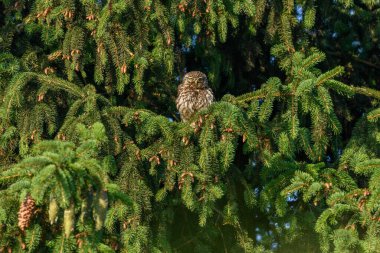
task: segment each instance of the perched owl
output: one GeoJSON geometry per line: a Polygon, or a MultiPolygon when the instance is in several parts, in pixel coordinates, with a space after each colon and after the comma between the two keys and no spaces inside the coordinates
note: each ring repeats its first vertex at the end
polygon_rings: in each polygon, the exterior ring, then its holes
{"type": "Polygon", "coordinates": [[[191,71],[185,75],[182,82],[178,87],[178,95],[176,101],[176,105],[179,112],[181,116],[182,121],[186,122],[199,110],[208,106],[213,102],[214,98],[213,92],[209,87],[207,78],[205,74],[199,71],[191,71]]]}

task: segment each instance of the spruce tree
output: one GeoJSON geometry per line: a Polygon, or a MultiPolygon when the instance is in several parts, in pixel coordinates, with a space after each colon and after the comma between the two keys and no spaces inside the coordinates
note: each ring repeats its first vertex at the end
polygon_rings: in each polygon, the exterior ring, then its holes
{"type": "Polygon", "coordinates": [[[380,246],[380,181],[379,72],[380,2],[372,0],[273,1],[257,0],[172,0],[168,1],[150,0],[127,1],[123,0],[4,0],[0,5],[0,252],[340,252],[375,252],[380,246]],[[209,107],[198,112],[189,123],[181,122],[175,106],[176,89],[184,73],[191,70],[200,70],[206,73],[217,100],[209,107]]]}

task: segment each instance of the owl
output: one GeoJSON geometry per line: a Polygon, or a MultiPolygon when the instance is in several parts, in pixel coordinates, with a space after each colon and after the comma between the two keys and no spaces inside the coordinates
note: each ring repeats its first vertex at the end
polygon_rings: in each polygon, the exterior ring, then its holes
{"type": "Polygon", "coordinates": [[[214,98],[213,92],[209,87],[207,78],[205,74],[199,71],[192,71],[185,74],[182,83],[178,87],[178,95],[176,101],[176,105],[179,112],[181,116],[182,121],[187,122],[195,113],[201,109],[209,106],[213,102],[214,98]]]}

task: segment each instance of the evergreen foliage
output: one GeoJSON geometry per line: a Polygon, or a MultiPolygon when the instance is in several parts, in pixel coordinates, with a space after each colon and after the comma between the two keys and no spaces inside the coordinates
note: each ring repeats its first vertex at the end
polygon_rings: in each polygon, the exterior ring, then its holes
{"type": "Polygon", "coordinates": [[[102,243],[102,232],[97,232],[103,229],[109,204],[113,206],[114,212],[125,212],[132,207],[132,203],[128,196],[115,184],[111,183],[108,176],[112,171],[112,158],[100,155],[101,146],[105,140],[105,128],[97,122],[89,130],[82,124],[77,125],[77,132],[80,140],[78,144],[54,140],[42,141],[34,146],[30,155],[18,163],[1,172],[0,181],[8,187],[1,191],[3,196],[0,210],[4,216],[2,221],[5,225],[2,229],[1,244],[12,249],[25,249],[32,251],[37,248],[46,250],[51,246],[54,252],[63,252],[70,251],[71,242],[76,242],[80,249],[85,251],[107,247],[102,243]],[[17,233],[15,227],[11,226],[11,222],[17,219],[13,204],[22,201],[29,195],[35,201],[38,208],[31,215],[32,220],[24,234],[17,233]]]}
{"type": "Polygon", "coordinates": [[[0,252],[296,252],[375,252],[380,246],[380,141],[379,74],[379,70],[380,5],[378,1],[336,1],[194,0],[153,1],[95,0],[4,0],[0,5],[0,252]],[[177,84],[184,72],[192,69],[205,71],[219,101],[197,113],[189,123],[180,122],[174,103],[177,84]],[[369,27],[369,33],[362,34],[364,27],[369,27]]]}

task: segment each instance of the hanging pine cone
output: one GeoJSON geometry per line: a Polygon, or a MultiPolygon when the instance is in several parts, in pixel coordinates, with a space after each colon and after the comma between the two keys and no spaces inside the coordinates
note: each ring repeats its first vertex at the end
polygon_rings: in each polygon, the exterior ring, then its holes
{"type": "Polygon", "coordinates": [[[18,214],[18,224],[19,228],[23,231],[25,230],[25,228],[29,227],[30,223],[31,220],[34,213],[35,207],[35,201],[30,197],[32,196],[28,195],[25,200],[21,203],[20,208],[18,214]]]}
{"type": "Polygon", "coordinates": [[[97,231],[103,228],[104,222],[105,221],[108,208],[108,195],[106,190],[101,190],[97,195],[97,199],[95,203],[94,216],[96,226],[95,226],[97,231]]]}
{"type": "Polygon", "coordinates": [[[66,238],[68,238],[73,230],[74,230],[75,220],[75,207],[73,202],[72,202],[69,207],[64,210],[64,233],[66,238]]]}
{"type": "Polygon", "coordinates": [[[48,213],[49,215],[49,220],[51,225],[55,223],[57,223],[56,222],[58,218],[58,214],[59,208],[56,198],[52,197],[50,200],[48,213]]]}

